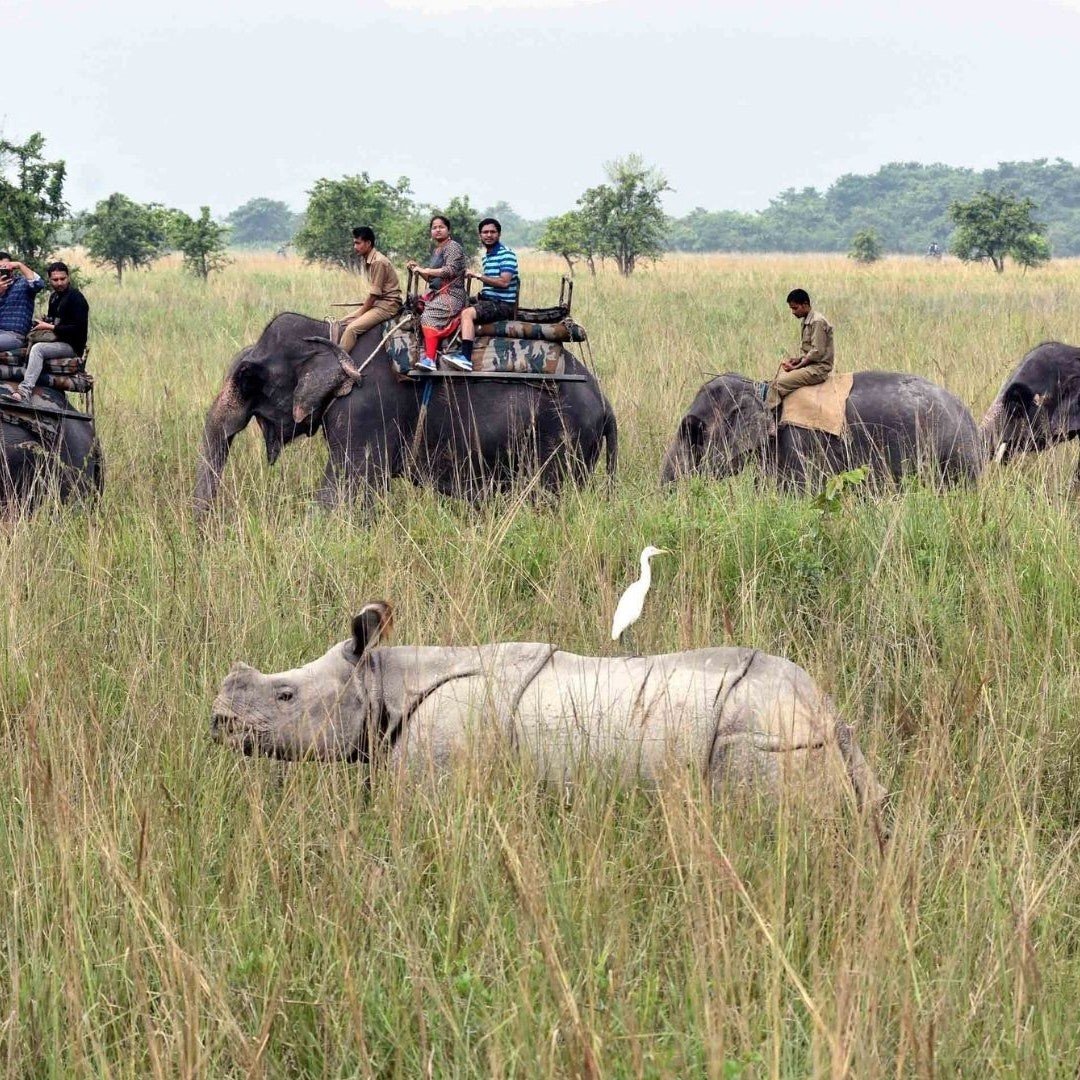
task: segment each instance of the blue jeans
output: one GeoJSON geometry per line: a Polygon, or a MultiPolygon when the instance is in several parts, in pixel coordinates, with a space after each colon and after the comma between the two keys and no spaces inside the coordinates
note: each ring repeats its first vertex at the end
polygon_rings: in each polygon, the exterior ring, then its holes
{"type": "Polygon", "coordinates": [[[22,349],[25,345],[25,335],[21,335],[8,330],[0,330],[0,352],[22,349]]]}

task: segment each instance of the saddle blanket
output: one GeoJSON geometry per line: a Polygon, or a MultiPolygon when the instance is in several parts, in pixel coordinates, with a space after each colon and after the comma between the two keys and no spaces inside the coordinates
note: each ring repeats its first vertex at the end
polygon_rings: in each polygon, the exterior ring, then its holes
{"type": "Polygon", "coordinates": [[[853,383],[853,373],[833,373],[822,382],[795,390],[783,399],[780,424],[822,431],[837,436],[844,434],[846,429],[846,405],[853,383]]]}
{"type": "MultiPolygon", "coordinates": [[[[474,371],[511,372],[538,374],[561,374],[565,372],[566,353],[559,342],[530,340],[500,337],[478,336],[475,341],[472,359],[474,371]]],[[[386,340],[385,348],[392,365],[397,372],[404,374],[414,367],[420,356],[420,347],[416,335],[408,327],[401,327],[386,340]]]]}

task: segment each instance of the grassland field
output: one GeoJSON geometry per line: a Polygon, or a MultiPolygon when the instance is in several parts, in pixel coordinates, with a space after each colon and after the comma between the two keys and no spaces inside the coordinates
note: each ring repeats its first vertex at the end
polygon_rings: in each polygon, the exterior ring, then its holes
{"type": "MultiPolygon", "coordinates": [[[[243,256],[204,285],[169,261],[117,283],[76,253],[86,272],[107,490],[95,506],[44,509],[0,524],[4,569],[0,622],[0,1068],[9,1077],[534,1077],[1075,1076],[1080,1054],[1080,594],[1075,447],[993,469],[977,489],[938,494],[914,484],[881,499],[849,498],[832,514],[744,477],[658,490],[662,450],[706,373],[733,369],[766,378],[798,338],[784,295],[803,284],[835,325],[839,367],[915,371],[955,391],[979,417],[1013,362],[1046,337],[1080,343],[1079,264],[1062,260],[1032,274],[897,258],[864,269],[838,257],[671,257],[626,279],[580,272],[574,304],[620,426],[620,473],[610,495],[602,475],[552,508],[509,497],[476,510],[398,481],[375,520],[312,508],[326,453],[321,437],[292,445],[271,470],[254,429],[237,438],[214,521],[201,533],[189,513],[201,421],[231,357],[281,309],[320,314],[360,295],[356,277],[275,257],[243,256]],[[209,702],[233,659],[280,671],[323,653],[366,599],[392,600],[397,642],[553,641],[576,652],[605,652],[613,607],[645,543],[667,547],[633,644],[642,651],[748,644],[798,661],[834,696],[891,797],[892,839],[883,858],[850,807],[820,818],[726,807],[687,782],[653,794],[589,778],[568,802],[512,770],[458,775],[439,791],[409,790],[350,765],[293,765],[234,757],[208,739],[209,702]]],[[[525,301],[552,303],[562,263],[524,256],[525,301]]]]}

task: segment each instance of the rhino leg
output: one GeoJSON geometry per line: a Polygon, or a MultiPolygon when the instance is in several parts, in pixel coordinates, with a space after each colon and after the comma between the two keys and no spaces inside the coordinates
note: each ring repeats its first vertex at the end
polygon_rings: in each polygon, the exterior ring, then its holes
{"type": "Polygon", "coordinates": [[[761,731],[747,709],[739,708],[717,733],[709,759],[711,786],[714,794],[759,795],[771,800],[780,800],[785,794],[797,789],[811,797],[811,804],[819,804],[818,796],[828,790],[836,796],[838,780],[844,788],[849,782],[860,808],[868,817],[881,847],[887,838],[882,815],[885,792],[877,781],[858,744],[850,726],[837,720],[833,725],[833,737],[805,744],[789,744],[774,735],[761,731]]]}

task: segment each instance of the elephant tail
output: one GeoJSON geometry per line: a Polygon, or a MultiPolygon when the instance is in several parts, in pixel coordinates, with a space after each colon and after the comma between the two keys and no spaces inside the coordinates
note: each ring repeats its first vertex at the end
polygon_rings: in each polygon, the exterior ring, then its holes
{"type": "Polygon", "coordinates": [[[613,485],[617,470],[618,448],[618,435],[617,422],[614,414],[609,405],[606,409],[604,419],[603,434],[606,450],[606,468],[609,485],[613,485]]]}

